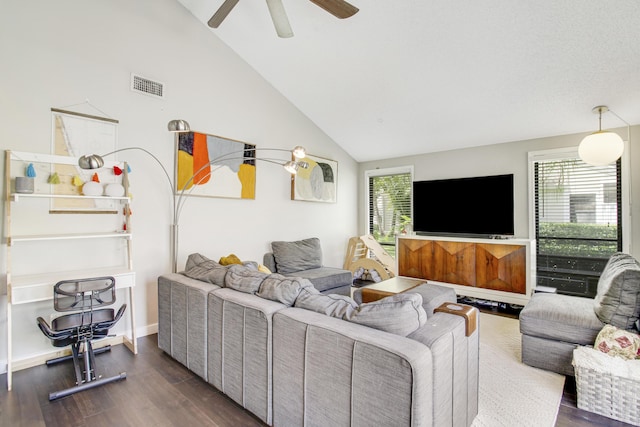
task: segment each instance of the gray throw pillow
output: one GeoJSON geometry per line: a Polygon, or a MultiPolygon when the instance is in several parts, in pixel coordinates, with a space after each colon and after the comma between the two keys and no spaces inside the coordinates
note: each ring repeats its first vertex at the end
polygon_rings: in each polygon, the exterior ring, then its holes
{"type": "Polygon", "coordinates": [[[210,259],[199,253],[193,253],[188,256],[186,263],[185,270],[189,270],[193,268],[202,264],[208,264],[212,266],[219,266],[220,264],[210,259]]]}
{"type": "Polygon", "coordinates": [[[313,311],[333,317],[343,319],[352,311],[358,307],[354,300],[346,296],[334,294],[321,294],[315,287],[308,287],[301,290],[295,302],[295,307],[302,308],[313,311]]]}
{"type": "Polygon", "coordinates": [[[633,329],[640,316],[640,264],[632,256],[622,253],[615,253],[609,259],[599,279],[596,296],[594,300],[594,311],[599,320],[606,324],[610,324],[622,329],[633,329]]]}
{"type": "Polygon", "coordinates": [[[322,267],[322,254],[319,238],[311,238],[292,242],[276,241],[271,243],[272,250],[275,260],[277,273],[284,274],[292,273],[305,270],[322,267]]]}
{"type": "Polygon", "coordinates": [[[388,332],[402,336],[406,336],[423,326],[427,320],[426,312],[422,306],[423,300],[421,295],[416,293],[400,293],[369,303],[361,304],[357,309],[348,314],[345,320],[388,332]]]}
{"type": "Polygon", "coordinates": [[[215,261],[208,258],[198,253],[195,253],[188,256],[185,271],[181,273],[188,277],[210,283],[220,286],[224,286],[225,278],[227,271],[227,267],[221,265],[215,261]]]}
{"type": "Polygon", "coordinates": [[[253,269],[253,268],[238,264],[228,266],[228,273],[225,277],[225,286],[238,291],[246,293],[254,294],[258,292],[262,283],[267,276],[267,274],[253,269]]]}
{"type": "Polygon", "coordinates": [[[295,302],[301,290],[308,287],[313,287],[312,283],[307,279],[286,277],[275,273],[268,276],[262,283],[259,291],[256,295],[263,298],[279,302],[288,306],[292,306],[295,302]]]}

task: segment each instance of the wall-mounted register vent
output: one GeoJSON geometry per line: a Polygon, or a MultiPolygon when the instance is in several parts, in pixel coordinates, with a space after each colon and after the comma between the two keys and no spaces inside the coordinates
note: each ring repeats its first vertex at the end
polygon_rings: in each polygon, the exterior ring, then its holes
{"type": "Polygon", "coordinates": [[[131,90],[137,92],[156,97],[160,98],[164,98],[164,84],[142,77],[138,75],[132,74],[131,77],[131,90]]]}

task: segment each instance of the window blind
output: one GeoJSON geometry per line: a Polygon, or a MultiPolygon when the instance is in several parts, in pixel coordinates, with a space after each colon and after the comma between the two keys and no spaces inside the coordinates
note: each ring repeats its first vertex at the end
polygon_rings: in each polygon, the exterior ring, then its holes
{"type": "Polygon", "coordinates": [[[369,210],[369,216],[368,220],[369,232],[385,249],[393,257],[395,253],[395,240],[397,235],[411,232],[411,200],[412,178],[411,173],[396,173],[369,177],[369,192],[368,196],[369,210]]]}
{"type": "Polygon", "coordinates": [[[621,206],[621,162],[604,166],[591,166],[574,157],[534,162],[534,183],[535,227],[537,251],[537,286],[548,286],[562,293],[591,297],[595,295],[599,276],[610,255],[622,249],[621,206]]]}

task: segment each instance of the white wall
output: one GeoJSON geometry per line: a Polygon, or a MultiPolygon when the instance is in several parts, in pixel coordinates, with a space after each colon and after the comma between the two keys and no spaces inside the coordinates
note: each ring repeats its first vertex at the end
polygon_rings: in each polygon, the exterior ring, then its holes
{"type": "MultiPolygon", "coordinates": [[[[577,146],[585,134],[569,135],[498,144],[480,147],[440,152],[416,156],[361,163],[359,175],[359,228],[361,234],[366,232],[364,189],[364,171],[374,169],[413,165],[414,169],[414,177],[416,181],[423,180],[468,177],[514,173],[515,238],[532,238],[529,234],[528,156],[527,152],[577,146]]],[[[640,132],[640,126],[632,126],[631,131],[631,142],[624,156],[629,156],[631,189],[630,201],[640,200],[640,150],[637,146],[637,136],[640,132]]],[[[636,221],[640,216],[640,203],[631,206],[631,216],[623,225],[631,229],[630,251],[636,258],[640,258],[640,224],[636,221]]],[[[472,211],[476,209],[489,209],[492,201],[488,200],[486,206],[468,207],[472,211]]],[[[623,139],[627,140],[627,129],[615,129],[623,139]]],[[[437,210],[437,200],[433,200],[433,208],[437,210]]]]}
{"type": "MultiPolygon", "coordinates": [[[[173,165],[173,136],[166,131],[167,121],[177,118],[188,119],[193,130],[249,142],[261,147],[291,148],[302,144],[312,154],[338,161],[338,202],[333,204],[290,201],[290,177],[277,165],[258,163],[256,200],[241,200],[192,198],[185,205],[180,224],[179,265],[183,265],[188,253],[200,252],[214,259],[234,253],[244,260],[261,260],[271,240],[290,240],[315,236],[321,238],[326,266],[342,266],[348,238],[357,234],[357,164],[327,136],[179,4],[173,0],[115,0],[96,2],[77,0],[4,2],[0,20],[0,118],[0,143],[2,149],[49,153],[51,140],[51,107],[62,108],[88,101],[107,115],[120,121],[118,147],[138,146],[153,152],[171,172],[173,165]],[[131,72],[165,83],[166,98],[161,100],[129,91],[131,72]]],[[[118,156],[132,165],[133,211],[133,252],[137,281],[135,292],[138,330],[143,333],[153,331],[157,320],[156,280],[158,275],[170,271],[169,237],[171,217],[170,192],[160,168],[143,153],[132,151],[118,156]]],[[[48,302],[24,310],[22,323],[14,333],[40,334],[34,319],[43,310],[50,310],[48,302]]],[[[6,358],[6,294],[0,302],[0,359],[6,358]]],[[[100,115],[104,115],[85,104],[67,109],[100,115]]],[[[1,265],[5,273],[6,247],[3,243],[1,265]]],[[[20,348],[14,348],[14,357],[23,357],[20,348]]],[[[78,215],[69,215],[68,223],[79,220],[78,215]]],[[[41,349],[50,350],[43,339],[41,349]]]]}

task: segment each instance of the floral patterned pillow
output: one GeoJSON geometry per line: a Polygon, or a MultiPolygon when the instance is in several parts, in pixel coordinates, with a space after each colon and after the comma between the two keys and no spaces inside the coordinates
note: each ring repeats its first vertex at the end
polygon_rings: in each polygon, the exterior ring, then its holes
{"type": "Polygon", "coordinates": [[[625,359],[640,359],[640,335],[611,325],[607,325],[599,332],[594,345],[595,349],[612,356],[616,356],[625,359]]]}

